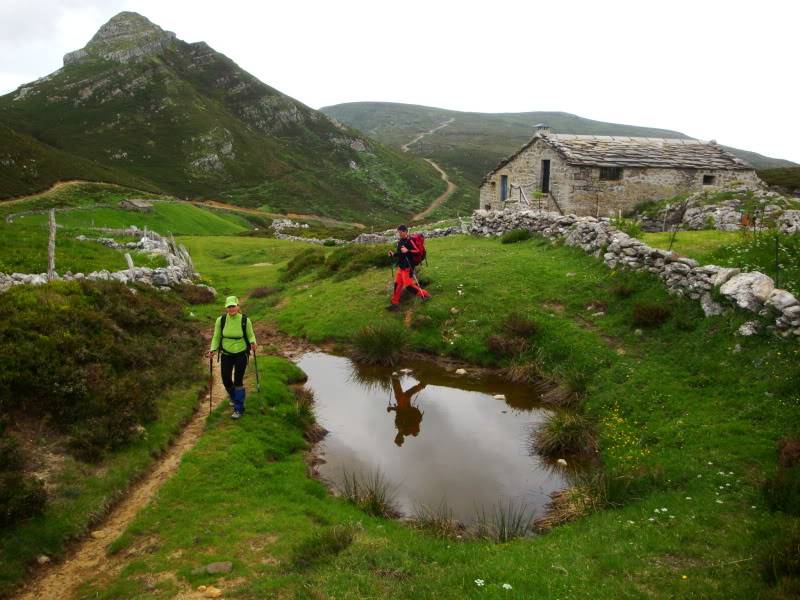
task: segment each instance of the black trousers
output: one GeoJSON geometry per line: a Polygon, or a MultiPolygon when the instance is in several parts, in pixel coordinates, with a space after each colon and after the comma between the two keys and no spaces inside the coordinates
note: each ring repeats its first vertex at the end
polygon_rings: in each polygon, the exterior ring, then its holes
{"type": "Polygon", "coordinates": [[[233,391],[234,387],[242,387],[249,356],[249,352],[245,351],[237,354],[227,354],[223,353],[221,357],[221,374],[223,385],[230,395],[233,391]]]}

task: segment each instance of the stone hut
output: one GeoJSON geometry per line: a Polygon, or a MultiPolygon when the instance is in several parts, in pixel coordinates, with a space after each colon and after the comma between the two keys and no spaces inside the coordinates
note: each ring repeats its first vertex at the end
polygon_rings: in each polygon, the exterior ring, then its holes
{"type": "Polygon", "coordinates": [[[715,141],[705,142],[694,139],[682,139],[555,134],[544,124],[538,124],[534,137],[517,152],[499,163],[484,179],[480,187],[479,209],[499,209],[515,207],[554,210],[561,213],[594,216],[613,216],[626,211],[641,201],[668,198],[680,193],[716,188],[735,182],[755,187],[763,186],[753,168],[718,145],[715,141]]]}
{"type": "Polygon", "coordinates": [[[146,200],[140,199],[125,199],[119,203],[119,207],[123,209],[131,211],[144,212],[152,212],[152,204],[146,200]]]}

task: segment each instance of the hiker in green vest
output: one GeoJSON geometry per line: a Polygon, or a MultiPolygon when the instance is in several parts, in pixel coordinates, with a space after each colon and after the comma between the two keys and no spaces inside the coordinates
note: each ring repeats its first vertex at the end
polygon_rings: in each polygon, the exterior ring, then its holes
{"type": "Polygon", "coordinates": [[[221,358],[221,375],[223,384],[229,395],[233,410],[230,418],[239,419],[245,411],[245,390],[243,381],[251,349],[255,354],[256,348],[256,340],[251,322],[246,315],[240,313],[238,298],[234,296],[228,296],[225,303],[226,312],[216,320],[215,327],[208,356],[212,356],[216,351],[221,358]]]}

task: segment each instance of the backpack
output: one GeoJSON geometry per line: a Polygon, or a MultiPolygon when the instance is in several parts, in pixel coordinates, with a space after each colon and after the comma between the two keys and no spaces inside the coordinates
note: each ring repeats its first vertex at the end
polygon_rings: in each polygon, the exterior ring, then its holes
{"type": "MultiPolygon", "coordinates": [[[[221,316],[220,327],[220,332],[221,338],[226,339],[243,339],[245,342],[247,348],[249,345],[247,334],[247,316],[244,314],[242,314],[242,334],[241,338],[237,336],[237,337],[224,336],[224,332],[225,324],[226,324],[227,312],[221,316]]],[[[219,352],[223,352],[222,347],[222,340],[220,339],[219,352]]]]}
{"type": "Polygon", "coordinates": [[[416,251],[411,254],[411,261],[415,267],[419,265],[426,259],[425,238],[422,233],[414,233],[408,237],[416,251]]]}

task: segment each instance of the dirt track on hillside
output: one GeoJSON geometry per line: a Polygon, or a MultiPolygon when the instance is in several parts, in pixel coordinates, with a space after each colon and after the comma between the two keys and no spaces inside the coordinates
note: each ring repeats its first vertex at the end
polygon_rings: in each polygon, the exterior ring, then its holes
{"type": "MultiPolygon", "coordinates": [[[[161,487],[176,471],[184,454],[194,446],[204,430],[209,411],[207,395],[188,423],[171,446],[146,475],[132,486],[122,499],[90,534],[80,541],[69,551],[65,560],[47,567],[35,574],[32,580],[14,599],[19,600],[67,599],[72,598],[76,590],[87,581],[100,575],[110,574],[120,567],[126,555],[123,551],[119,556],[106,556],[107,546],[123,533],[141,510],[145,508],[161,487]]],[[[218,367],[216,365],[212,397],[213,409],[227,401],[227,395],[222,385],[218,367]]]]}
{"type": "Polygon", "coordinates": [[[435,168],[440,174],[442,180],[447,183],[446,191],[439,196],[423,211],[413,216],[411,220],[416,221],[424,219],[445,202],[458,188],[449,178],[446,172],[434,161],[426,158],[425,160],[435,168]]]}
{"type": "MultiPolygon", "coordinates": [[[[430,165],[439,172],[441,178],[447,185],[445,192],[438,196],[426,209],[419,213],[415,214],[412,218],[413,221],[418,221],[424,219],[439,207],[457,190],[457,186],[450,180],[446,172],[435,162],[428,158],[424,158],[430,165]]],[[[456,118],[452,118],[435,127],[418,135],[411,141],[401,146],[402,152],[408,152],[410,146],[416,143],[425,137],[433,134],[451,124],[456,118]]]]}
{"type": "Polygon", "coordinates": [[[361,223],[340,221],[329,217],[308,214],[294,213],[288,213],[284,214],[278,213],[273,213],[251,208],[247,208],[229,204],[216,200],[190,201],[193,205],[210,207],[232,211],[236,211],[254,215],[276,219],[299,219],[314,220],[328,225],[350,227],[360,229],[364,229],[365,225],[361,223]]]}

